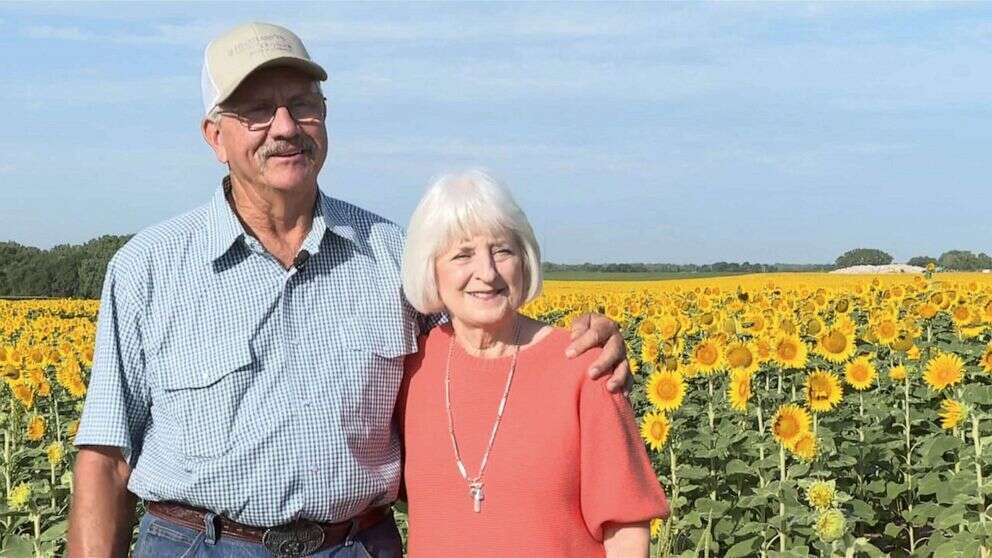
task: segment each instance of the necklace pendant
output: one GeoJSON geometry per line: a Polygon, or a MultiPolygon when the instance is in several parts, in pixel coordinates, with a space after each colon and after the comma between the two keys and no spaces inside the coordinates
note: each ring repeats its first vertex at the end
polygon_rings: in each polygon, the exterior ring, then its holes
{"type": "Polygon", "coordinates": [[[473,507],[475,513],[481,513],[481,508],[482,502],[485,498],[482,483],[472,483],[470,490],[473,500],[473,507]]]}

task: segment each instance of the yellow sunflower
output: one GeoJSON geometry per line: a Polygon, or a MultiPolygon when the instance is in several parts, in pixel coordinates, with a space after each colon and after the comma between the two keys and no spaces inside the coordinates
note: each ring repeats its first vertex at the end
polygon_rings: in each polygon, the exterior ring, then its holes
{"type": "Polygon", "coordinates": [[[805,396],[810,409],[814,412],[826,412],[835,408],[842,401],[843,391],[840,379],[831,372],[817,370],[807,376],[805,384],[805,396]]]}
{"type": "Polygon", "coordinates": [[[967,407],[955,400],[951,399],[946,399],[941,402],[941,410],[939,414],[941,418],[941,427],[944,429],[952,429],[959,425],[967,416],[967,407]]]}
{"type": "Polygon", "coordinates": [[[26,508],[31,497],[32,491],[30,485],[27,483],[22,483],[12,488],[7,497],[7,503],[9,508],[13,510],[18,510],[26,508]]]}
{"type": "Polygon", "coordinates": [[[949,386],[957,384],[963,380],[964,374],[964,364],[961,358],[955,354],[947,353],[940,353],[927,363],[924,372],[923,377],[928,386],[935,391],[941,391],[949,386]]]}
{"type": "Polygon", "coordinates": [[[813,316],[808,318],[807,318],[804,324],[806,334],[812,336],[818,336],[826,330],[824,322],[819,317],[813,316]]]}
{"type": "Polygon", "coordinates": [[[983,371],[992,374],[992,343],[989,343],[981,357],[980,361],[980,365],[983,371]]]}
{"type": "Polygon", "coordinates": [[[930,319],[934,317],[939,311],[939,307],[931,302],[927,302],[919,306],[918,311],[919,316],[924,319],[930,319]]]}
{"type": "Polygon", "coordinates": [[[658,518],[653,518],[650,523],[650,538],[656,541],[660,534],[661,530],[663,526],[663,521],[658,518]]]}
{"type": "Polygon", "coordinates": [[[831,328],[819,337],[819,342],[817,347],[819,354],[828,361],[836,363],[842,363],[847,361],[853,354],[855,350],[855,343],[853,335],[849,335],[838,329],[831,328]]]}
{"type": "Polygon", "coordinates": [[[951,312],[952,321],[959,327],[965,326],[971,322],[974,315],[969,306],[965,304],[959,304],[952,309],[951,312]]]}
{"type": "Polygon", "coordinates": [[[641,424],[641,436],[652,450],[659,451],[665,444],[669,435],[670,427],[669,421],[663,413],[657,412],[649,412],[644,415],[641,424]]]}
{"type": "Polygon", "coordinates": [[[64,448],[61,442],[55,441],[48,445],[46,449],[47,458],[51,466],[54,467],[58,465],[62,460],[64,456],[64,448]]]}
{"type": "Polygon", "coordinates": [[[835,508],[831,508],[820,513],[817,517],[814,526],[814,530],[823,542],[831,542],[843,537],[845,530],[845,518],[842,512],[835,508]]]}
{"type": "Polygon", "coordinates": [[[27,409],[31,409],[33,406],[35,394],[35,390],[31,387],[30,383],[22,379],[19,381],[10,385],[11,391],[13,396],[17,400],[27,409]]]}
{"type": "Polygon", "coordinates": [[[914,345],[906,351],[906,355],[908,359],[914,361],[919,360],[921,356],[921,352],[918,346],[914,345]]]}
{"type": "Polygon", "coordinates": [[[646,364],[649,363],[653,364],[656,363],[660,355],[659,346],[658,342],[652,338],[648,337],[648,338],[643,339],[641,347],[641,361],[646,364]]]}
{"type": "Polygon", "coordinates": [[[770,361],[772,358],[772,342],[766,337],[762,336],[756,338],[753,340],[755,352],[759,360],[759,364],[770,361]]]}
{"type": "Polygon", "coordinates": [[[35,441],[39,441],[44,437],[45,431],[45,422],[43,418],[39,416],[34,416],[29,420],[26,431],[26,436],[28,440],[35,441]]]}
{"type": "Polygon", "coordinates": [[[798,335],[794,334],[785,334],[780,336],[773,341],[772,352],[772,356],[773,360],[783,366],[784,368],[797,369],[805,368],[808,358],[808,353],[806,345],[798,335]]]}
{"type": "Polygon", "coordinates": [[[794,404],[785,404],[780,406],[773,418],[772,423],[772,432],[775,439],[781,444],[790,448],[797,442],[802,434],[809,431],[811,422],[809,413],[801,406],[794,404]]]}
{"type": "Polygon", "coordinates": [[[692,354],[692,363],[699,373],[711,374],[722,368],[722,357],[719,345],[714,341],[710,339],[702,339],[694,348],[692,354]]]}
{"type": "Polygon", "coordinates": [[[756,349],[752,344],[743,342],[735,342],[728,345],[724,351],[724,360],[726,365],[730,371],[743,371],[749,374],[753,374],[759,367],[759,360],[756,349]]]}
{"type": "Polygon", "coordinates": [[[677,409],[682,405],[686,390],[684,379],[679,372],[663,370],[653,373],[649,378],[647,392],[648,399],[659,411],[672,411],[677,409]]]}
{"type": "Polygon", "coordinates": [[[861,391],[868,389],[873,385],[876,379],[877,372],[875,367],[868,355],[864,355],[853,360],[845,366],[845,381],[855,389],[861,391]]]}
{"type": "Polygon", "coordinates": [[[818,510],[824,510],[833,507],[837,495],[835,481],[814,480],[810,482],[806,489],[807,501],[810,506],[818,510]]]}
{"type": "Polygon", "coordinates": [[[739,369],[731,372],[730,381],[728,387],[727,396],[731,406],[734,410],[744,412],[747,410],[747,404],[752,394],[752,388],[751,384],[752,374],[745,370],[739,369]]]}
{"type": "Polygon", "coordinates": [[[890,368],[888,373],[890,380],[894,382],[898,381],[902,381],[906,378],[907,374],[907,368],[903,365],[898,365],[890,368]]]}
{"type": "Polygon", "coordinates": [[[898,326],[894,320],[890,319],[884,319],[877,323],[873,329],[873,331],[879,343],[889,346],[897,339],[899,332],[898,326]]]}
{"type": "Polygon", "coordinates": [[[678,334],[681,328],[681,323],[675,316],[669,315],[664,315],[658,322],[657,326],[659,335],[664,339],[672,339],[678,334]]]}
{"type": "Polygon", "coordinates": [[[789,449],[794,455],[805,461],[811,461],[817,456],[818,446],[815,435],[810,431],[806,431],[799,435],[789,449]]]}

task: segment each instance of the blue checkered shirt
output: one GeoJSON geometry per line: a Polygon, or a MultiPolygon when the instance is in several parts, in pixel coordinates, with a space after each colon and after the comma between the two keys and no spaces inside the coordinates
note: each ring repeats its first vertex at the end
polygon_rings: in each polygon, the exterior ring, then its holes
{"type": "Polygon", "coordinates": [[[404,238],[401,228],[369,212],[319,193],[311,229],[300,248],[311,254],[304,266],[287,270],[246,232],[226,200],[227,178],[210,203],[140,232],[111,259],[103,288],[91,380],[75,445],[120,446],[132,468],[128,489],[144,500],[184,502],[253,526],[273,526],[301,518],[330,522],[348,519],[369,507],[390,503],[396,498],[401,473],[400,442],[391,420],[405,355],[417,350],[417,334],[436,320],[413,311],[401,294],[400,263],[404,238]]]}

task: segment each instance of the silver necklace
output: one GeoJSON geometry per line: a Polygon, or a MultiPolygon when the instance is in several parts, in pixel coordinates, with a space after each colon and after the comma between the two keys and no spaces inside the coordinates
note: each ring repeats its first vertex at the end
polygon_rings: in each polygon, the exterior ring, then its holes
{"type": "Polygon", "coordinates": [[[451,405],[450,389],[451,367],[451,360],[454,349],[455,338],[454,331],[450,340],[445,373],[445,402],[448,424],[448,429],[459,472],[468,485],[473,502],[473,508],[476,513],[481,513],[482,502],[485,498],[483,477],[488,460],[505,408],[516,366],[519,349],[519,320],[515,320],[514,345],[515,347],[504,390],[499,405],[496,418],[481,463],[478,474],[473,477],[469,477],[465,466],[461,458],[455,432],[454,420],[451,405]]]}

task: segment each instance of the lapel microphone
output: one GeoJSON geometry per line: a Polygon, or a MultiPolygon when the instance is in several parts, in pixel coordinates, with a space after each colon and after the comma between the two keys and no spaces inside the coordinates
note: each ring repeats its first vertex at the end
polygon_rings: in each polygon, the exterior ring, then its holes
{"type": "Polygon", "coordinates": [[[305,248],[298,253],[294,259],[293,264],[297,271],[303,271],[304,268],[310,257],[310,254],[305,248]]]}

